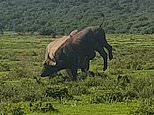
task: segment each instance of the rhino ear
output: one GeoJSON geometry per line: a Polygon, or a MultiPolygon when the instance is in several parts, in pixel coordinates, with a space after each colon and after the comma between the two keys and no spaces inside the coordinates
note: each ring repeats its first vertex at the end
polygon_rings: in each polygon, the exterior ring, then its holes
{"type": "Polygon", "coordinates": [[[49,55],[49,52],[48,55],[48,59],[51,59],[49,55]]]}
{"type": "Polygon", "coordinates": [[[50,60],[49,65],[54,66],[56,65],[56,61],[54,60],[50,60]]]}

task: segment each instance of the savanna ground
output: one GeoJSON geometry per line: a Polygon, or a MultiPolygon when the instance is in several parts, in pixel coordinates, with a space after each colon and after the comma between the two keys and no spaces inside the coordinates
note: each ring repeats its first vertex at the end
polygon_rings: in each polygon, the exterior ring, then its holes
{"type": "MultiPolygon", "coordinates": [[[[5,115],[7,114],[20,115],[27,114],[32,115],[53,114],[66,115],[117,115],[154,115],[154,35],[108,35],[108,42],[113,46],[114,50],[113,52],[114,58],[113,60],[109,62],[109,67],[107,71],[103,72],[102,69],[102,60],[99,55],[93,60],[91,62],[90,70],[95,73],[95,78],[89,77],[84,81],[70,82],[64,81],[64,71],[63,71],[51,79],[45,78],[38,78],[41,72],[44,56],[46,45],[54,39],[48,36],[21,35],[11,34],[6,33],[6,34],[0,36],[0,104],[0,113],[5,115]]],[[[82,75],[79,73],[79,79],[82,75]]]]}

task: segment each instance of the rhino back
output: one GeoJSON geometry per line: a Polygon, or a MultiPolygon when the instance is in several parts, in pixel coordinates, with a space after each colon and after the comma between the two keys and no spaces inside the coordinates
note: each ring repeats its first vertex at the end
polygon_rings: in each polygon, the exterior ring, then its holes
{"type": "Polygon", "coordinates": [[[50,60],[57,60],[55,58],[57,54],[57,52],[59,52],[62,48],[62,47],[68,38],[69,37],[65,36],[64,37],[57,39],[49,43],[46,49],[45,60],[49,60],[47,59],[50,58],[50,60]]]}

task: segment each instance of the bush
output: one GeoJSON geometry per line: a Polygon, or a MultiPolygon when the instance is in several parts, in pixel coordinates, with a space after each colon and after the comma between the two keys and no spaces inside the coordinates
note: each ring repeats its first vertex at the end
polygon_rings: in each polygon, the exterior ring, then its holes
{"type": "Polygon", "coordinates": [[[50,112],[58,112],[58,110],[54,108],[54,107],[51,102],[46,102],[36,101],[38,102],[24,103],[5,103],[0,105],[0,114],[5,115],[11,114],[12,115],[25,115],[26,113],[33,112],[38,112],[39,114],[39,112],[43,113],[50,112]]]}
{"type": "Polygon", "coordinates": [[[154,93],[154,84],[153,86],[154,82],[154,78],[151,78],[148,77],[144,78],[138,78],[133,80],[130,88],[131,90],[137,92],[140,99],[141,98],[148,98],[153,97],[154,93]]]}
{"type": "Polygon", "coordinates": [[[88,87],[96,86],[94,87],[98,86],[101,86],[104,80],[100,78],[101,79],[95,78],[87,78],[89,79],[85,80],[84,85],[88,87]]]}
{"type": "Polygon", "coordinates": [[[125,97],[124,99],[125,92],[114,90],[116,91],[110,90],[109,91],[105,91],[103,92],[99,91],[99,93],[96,93],[92,98],[91,103],[105,103],[116,102],[120,102],[124,101],[125,97]]]}
{"type": "Polygon", "coordinates": [[[49,88],[48,86],[46,90],[45,93],[46,91],[45,96],[48,97],[53,97],[51,98],[61,100],[64,99],[72,99],[73,97],[68,93],[68,89],[66,87],[56,86],[50,86],[49,88]]]}
{"type": "Polygon", "coordinates": [[[90,94],[90,91],[88,91],[88,87],[81,85],[76,85],[78,86],[73,86],[69,89],[69,93],[72,95],[83,95],[90,94]]]}
{"type": "Polygon", "coordinates": [[[30,64],[28,64],[25,62],[21,63],[20,63],[16,66],[11,69],[11,71],[9,71],[8,78],[12,79],[15,78],[19,79],[20,78],[33,78],[35,75],[36,77],[36,75],[35,71],[31,68],[33,66],[30,64]]]}
{"type": "Polygon", "coordinates": [[[35,81],[27,80],[22,80],[24,81],[14,82],[5,82],[0,84],[0,101],[3,102],[9,102],[7,101],[11,102],[30,101],[34,101],[41,100],[44,96],[44,88],[41,84],[37,84],[35,81]]]}
{"type": "Polygon", "coordinates": [[[35,112],[44,112],[42,113],[51,112],[58,112],[58,110],[54,108],[51,102],[37,102],[33,103],[30,103],[29,107],[30,105],[30,111],[35,112]]]}
{"type": "Polygon", "coordinates": [[[154,99],[147,99],[149,100],[145,100],[142,102],[141,103],[137,108],[138,109],[136,109],[130,112],[133,113],[135,115],[154,115],[154,99]]]}
{"type": "Polygon", "coordinates": [[[25,115],[25,111],[23,105],[19,103],[7,103],[2,106],[0,114],[4,115],[2,114],[6,115],[8,114],[15,115],[25,115]]]}
{"type": "Polygon", "coordinates": [[[0,71],[10,71],[10,68],[9,64],[5,63],[0,63],[0,71]]]}
{"type": "Polygon", "coordinates": [[[52,35],[53,38],[54,36],[55,38],[56,34],[51,28],[52,27],[48,28],[50,27],[43,27],[45,28],[41,28],[39,31],[39,34],[42,35],[52,35]]]}

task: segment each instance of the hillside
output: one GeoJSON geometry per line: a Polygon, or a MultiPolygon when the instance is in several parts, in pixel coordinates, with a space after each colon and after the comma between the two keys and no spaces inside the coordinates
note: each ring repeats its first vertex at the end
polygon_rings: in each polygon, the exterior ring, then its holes
{"type": "Polygon", "coordinates": [[[67,33],[74,29],[79,29],[85,27],[85,26],[98,25],[102,22],[102,18],[101,14],[103,13],[105,16],[104,29],[109,33],[134,33],[149,34],[154,33],[154,4],[153,0],[97,0],[0,0],[0,26],[4,31],[29,32],[38,32],[41,34],[47,34],[53,32],[53,33],[62,34],[67,33]]]}

